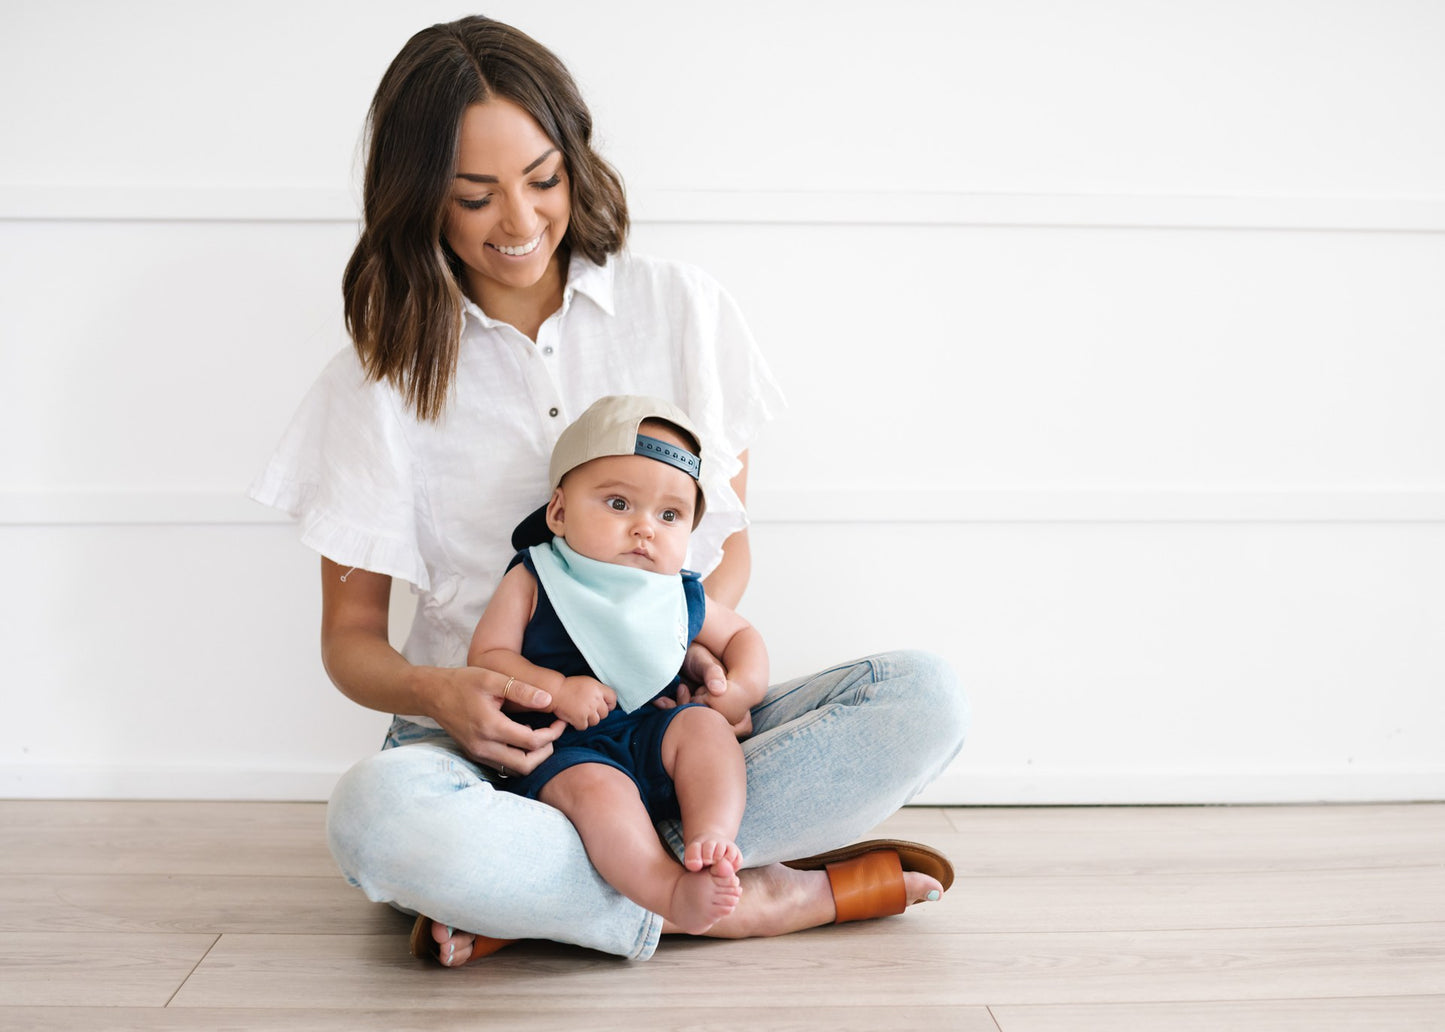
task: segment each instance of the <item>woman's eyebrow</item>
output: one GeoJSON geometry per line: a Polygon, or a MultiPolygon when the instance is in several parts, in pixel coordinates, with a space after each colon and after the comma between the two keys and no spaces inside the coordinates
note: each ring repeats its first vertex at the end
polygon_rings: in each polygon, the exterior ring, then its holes
{"type": "MultiPolygon", "coordinates": [[[[497,176],[457,172],[455,177],[469,182],[489,184],[495,184],[499,182],[497,176]]],[[[549,157],[556,152],[556,148],[551,148],[522,170],[523,175],[531,173],[549,157]]]]}

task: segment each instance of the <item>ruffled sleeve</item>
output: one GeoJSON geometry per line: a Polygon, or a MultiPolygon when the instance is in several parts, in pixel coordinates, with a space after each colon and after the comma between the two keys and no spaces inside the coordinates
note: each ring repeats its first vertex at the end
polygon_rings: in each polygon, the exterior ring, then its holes
{"type": "Polygon", "coordinates": [[[692,538],[688,567],[706,575],[721,561],[723,543],[730,535],[748,526],[745,508],[729,483],[742,467],[737,457],[751,446],[762,427],[782,412],[786,402],[734,299],[702,272],[688,270],[697,280],[691,293],[694,302],[688,316],[688,344],[683,353],[688,412],[704,437],[703,487],[708,499],[707,512],[692,538]]]}
{"type": "Polygon", "coordinates": [[[250,486],[248,494],[261,503],[283,511],[298,519],[302,543],[342,566],[355,567],[407,580],[423,591],[430,589],[430,578],[419,546],[418,515],[421,505],[414,461],[406,436],[399,396],[387,385],[368,381],[354,352],[347,348],[330,362],[306,396],[265,468],[250,486]]]}

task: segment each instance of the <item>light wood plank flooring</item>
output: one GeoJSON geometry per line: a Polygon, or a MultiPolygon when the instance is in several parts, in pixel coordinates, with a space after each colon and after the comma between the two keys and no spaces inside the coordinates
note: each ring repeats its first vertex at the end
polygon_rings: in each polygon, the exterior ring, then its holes
{"type": "Polygon", "coordinates": [[[320,804],[0,802],[0,1029],[393,1030],[460,1028],[555,1030],[955,1030],[962,1032],[1087,1032],[1123,1030],[1309,1032],[1445,1030],[1445,805],[1173,808],[918,808],[902,811],[878,831],[928,841],[951,853],[960,878],[943,903],[915,907],[902,917],[749,942],[666,939],[652,962],[634,963],[553,944],[524,943],[471,968],[450,972],[406,956],[408,920],[343,885],[325,849],[320,804]]]}

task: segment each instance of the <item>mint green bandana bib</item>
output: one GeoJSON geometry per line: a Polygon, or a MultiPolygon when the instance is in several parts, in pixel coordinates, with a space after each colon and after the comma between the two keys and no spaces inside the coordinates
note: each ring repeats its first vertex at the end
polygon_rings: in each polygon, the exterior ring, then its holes
{"type": "Polygon", "coordinates": [[[560,536],[528,550],[539,580],[566,631],[599,680],[615,691],[620,709],[627,713],[649,702],[678,675],[688,644],[688,613],[682,578],[600,561],[577,554],[560,536]]]}

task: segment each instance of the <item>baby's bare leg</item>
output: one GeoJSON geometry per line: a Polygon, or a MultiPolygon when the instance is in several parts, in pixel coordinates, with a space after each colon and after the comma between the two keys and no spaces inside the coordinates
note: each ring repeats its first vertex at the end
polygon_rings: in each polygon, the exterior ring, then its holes
{"type": "Polygon", "coordinates": [[[701,934],[736,908],[741,892],[734,869],[728,868],[728,878],[718,878],[718,872],[683,870],[661,842],[632,780],[618,769],[599,763],[586,763],[567,768],[547,783],[540,794],[541,800],[566,814],[578,831],[593,865],[608,883],[640,905],[660,915],[686,932],[701,934]]]}
{"type": "Polygon", "coordinates": [[[743,865],[735,840],[746,802],[746,773],[741,748],[727,720],[715,710],[700,706],[683,709],[671,720],[661,745],[663,766],[672,778],[678,798],[685,846],[684,864],[690,872],[715,867],[715,873],[727,878],[743,865]]]}

